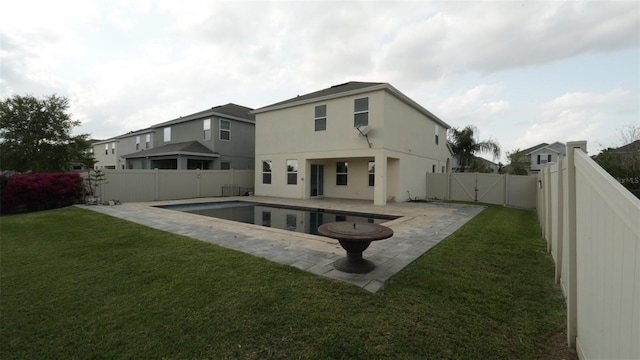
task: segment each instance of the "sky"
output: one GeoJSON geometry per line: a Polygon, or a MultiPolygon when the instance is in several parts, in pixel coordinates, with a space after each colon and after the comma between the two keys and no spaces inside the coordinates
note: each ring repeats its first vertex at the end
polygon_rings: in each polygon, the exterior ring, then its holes
{"type": "Polygon", "coordinates": [[[257,108],[348,81],[387,82],[453,127],[476,126],[478,141],[493,140],[499,143],[504,153],[554,141],[587,140],[590,155],[604,148],[623,145],[621,132],[640,123],[640,1],[332,1],[252,2],[246,1],[176,0],[36,1],[4,1],[0,6],[0,100],[16,95],[46,96],[54,93],[69,98],[72,117],[82,122],[73,133],[88,133],[94,139],[105,139],[227,103],[257,108]]]}

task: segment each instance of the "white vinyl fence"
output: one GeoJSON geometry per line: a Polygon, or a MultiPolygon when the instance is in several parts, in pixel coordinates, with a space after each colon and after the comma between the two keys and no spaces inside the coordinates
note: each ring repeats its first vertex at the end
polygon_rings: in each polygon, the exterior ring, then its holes
{"type": "Polygon", "coordinates": [[[567,307],[567,327],[568,345],[576,347],[580,359],[640,359],[640,201],[608,174],[586,154],[586,141],[567,143],[566,157],[544,168],[539,174],[538,207],[538,217],[556,266],[556,282],[560,283],[566,297],[567,307]]]}
{"type": "Polygon", "coordinates": [[[254,170],[155,170],[104,170],[107,182],[99,186],[98,195],[102,201],[117,200],[123,202],[140,202],[205,197],[215,197],[223,195],[223,188],[241,188],[254,189],[254,170]]]}
{"type": "Polygon", "coordinates": [[[462,201],[473,201],[532,209],[536,207],[537,185],[537,180],[535,176],[525,176],[502,174],[464,173],[427,173],[427,198],[436,199],[462,201]]]}

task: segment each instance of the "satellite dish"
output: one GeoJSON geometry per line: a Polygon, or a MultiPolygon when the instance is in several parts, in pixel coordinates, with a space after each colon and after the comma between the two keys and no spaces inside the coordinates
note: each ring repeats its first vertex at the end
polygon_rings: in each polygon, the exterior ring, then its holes
{"type": "Polygon", "coordinates": [[[368,126],[363,126],[361,125],[357,127],[358,133],[359,131],[360,136],[367,136],[370,130],[370,127],[368,126]]]}

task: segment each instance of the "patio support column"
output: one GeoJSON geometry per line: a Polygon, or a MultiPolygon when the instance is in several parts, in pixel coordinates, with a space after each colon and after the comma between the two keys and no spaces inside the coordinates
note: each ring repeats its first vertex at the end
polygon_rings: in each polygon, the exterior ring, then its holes
{"type": "Polygon", "coordinates": [[[387,157],[383,150],[382,152],[377,153],[375,157],[375,174],[374,197],[374,205],[378,205],[382,206],[386,205],[387,195],[387,157]]]}

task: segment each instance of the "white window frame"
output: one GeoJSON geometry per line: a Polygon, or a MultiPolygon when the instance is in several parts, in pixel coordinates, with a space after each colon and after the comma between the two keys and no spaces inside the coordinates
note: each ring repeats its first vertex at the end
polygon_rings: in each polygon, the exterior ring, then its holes
{"type": "Polygon", "coordinates": [[[368,126],[369,124],[369,97],[363,97],[365,98],[360,98],[354,99],[354,127],[363,126],[368,126]],[[357,108],[357,102],[362,100],[366,100],[366,110],[360,109],[359,111],[357,108]],[[366,114],[366,123],[358,119],[358,115],[364,115],[362,114],[366,114]]]}
{"type": "Polygon", "coordinates": [[[439,143],[439,125],[436,124],[435,127],[435,144],[438,145],[439,143]]]}
{"type": "Polygon", "coordinates": [[[287,159],[286,161],[287,179],[287,185],[297,185],[298,165],[298,160],[296,159],[287,159]]]}
{"type": "Polygon", "coordinates": [[[151,134],[146,134],[145,139],[145,149],[148,149],[150,145],[151,138],[151,134]]]}
{"type": "Polygon", "coordinates": [[[171,140],[171,127],[165,127],[163,131],[163,138],[164,142],[170,142],[171,140]]]}
{"type": "Polygon", "coordinates": [[[211,140],[211,119],[204,119],[203,122],[203,137],[205,141],[211,140]]]}
{"type": "Polygon", "coordinates": [[[338,161],[340,162],[336,162],[336,186],[348,186],[348,162],[346,161],[338,161]],[[344,167],[345,171],[344,172],[340,172],[338,171],[341,163],[344,163],[344,167]],[[344,184],[340,184],[339,178],[344,177],[344,184]]]}
{"type": "Polygon", "coordinates": [[[220,119],[219,122],[219,140],[224,141],[230,141],[231,126],[231,122],[230,120],[220,119]],[[223,129],[223,123],[227,123],[228,125],[228,129],[223,129]],[[227,133],[227,139],[224,139],[222,136],[223,133],[227,133]]]}
{"type": "Polygon", "coordinates": [[[327,105],[325,104],[323,105],[319,105],[315,106],[314,111],[314,131],[318,132],[319,131],[326,131],[327,125],[327,105]],[[319,116],[318,111],[323,108],[324,108],[324,115],[320,114],[319,116]],[[323,121],[324,125],[321,129],[318,128],[319,121],[321,124],[323,121]]]}
{"type": "Polygon", "coordinates": [[[375,161],[369,161],[368,164],[368,185],[371,187],[375,186],[375,161]]]}
{"type": "Polygon", "coordinates": [[[135,149],[138,150],[139,150],[140,146],[141,138],[138,134],[138,136],[136,136],[136,140],[135,149]]]}
{"type": "Polygon", "coordinates": [[[114,154],[115,154],[116,143],[114,142],[112,142],[111,147],[111,153],[114,154]]]}
{"type": "Polygon", "coordinates": [[[105,143],[105,155],[108,155],[109,146],[108,142],[106,145],[105,143]]]}
{"type": "Polygon", "coordinates": [[[272,172],[273,174],[272,161],[270,160],[263,160],[262,163],[262,184],[264,184],[268,185],[272,184],[272,172]],[[268,175],[268,182],[265,182],[265,176],[268,175]],[[264,165],[268,165],[268,170],[265,169],[267,169],[264,165]]]}

